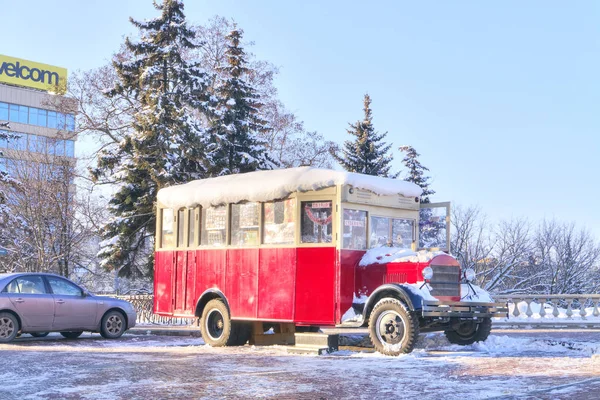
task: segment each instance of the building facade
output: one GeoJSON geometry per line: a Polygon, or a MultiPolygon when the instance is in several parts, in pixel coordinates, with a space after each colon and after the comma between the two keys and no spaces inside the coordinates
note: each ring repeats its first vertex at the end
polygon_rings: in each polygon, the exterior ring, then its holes
{"type": "Polygon", "coordinates": [[[0,122],[9,122],[9,131],[12,137],[8,140],[0,138],[0,150],[2,154],[0,161],[0,170],[8,171],[12,175],[20,175],[26,170],[43,170],[52,175],[54,169],[75,166],[75,118],[77,103],[73,100],[61,95],[66,87],[67,71],[61,68],[0,55],[0,122]]]}

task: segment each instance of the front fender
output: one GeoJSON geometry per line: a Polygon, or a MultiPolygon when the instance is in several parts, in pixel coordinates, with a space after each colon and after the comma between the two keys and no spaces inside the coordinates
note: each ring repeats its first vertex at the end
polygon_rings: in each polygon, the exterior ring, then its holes
{"type": "Polygon", "coordinates": [[[363,321],[368,321],[371,312],[375,305],[383,298],[395,298],[402,301],[407,307],[409,311],[421,310],[424,298],[411,285],[403,284],[389,283],[378,287],[369,297],[365,303],[363,311],[363,321]]]}

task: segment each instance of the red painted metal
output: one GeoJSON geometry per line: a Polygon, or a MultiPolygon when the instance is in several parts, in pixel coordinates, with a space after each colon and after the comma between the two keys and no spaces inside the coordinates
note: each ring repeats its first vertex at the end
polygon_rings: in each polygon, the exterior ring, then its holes
{"type": "Polygon", "coordinates": [[[294,317],[294,312],[296,265],[296,248],[265,248],[260,250],[259,273],[258,314],[258,319],[269,320],[286,320],[293,321],[294,317]]]}
{"type": "Polygon", "coordinates": [[[294,321],[300,324],[312,324],[335,325],[335,301],[337,297],[335,293],[336,261],[337,252],[335,247],[316,247],[314,248],[297,248],[297,254],[295,308],[295,316],[294,321]]]}
{"type": "Polygon", "coordinates": [[[355,293],[359,293],[356,290],[356,284],[358,265],[361,259],[367,251],[364,250],[339,250],[339,276],[338,280],[339,284],[338,293],[336,312],[336,322],[340,322],[343,315],[352,305],[355,293]]]}
{"type": "Polygon", "coordinates": [[[174,289],[173,293],[174,301],[174,314],[183,314],[185,306],[185,297],[187,282],[187,252],[183,251],[176,252],[175,276],[174,289]]]}
{"type": "Polygon", "coordinates": [[[258,277],[259,251],[256,247],[251,249],[227,249],[227,256],[226,280],[224,293],[227,297],[229,303],[231,315],[233,319],[253,319],[257,318],[258,304],[258,277]]]}
{"type": "MultiPolygon", "coordinates": [[[[453,257],[440,255],[426,263],[405,262],[374,264],[364,267],[357,266],[365,251],[351,250],[337,250],[333,247],[292,248],[202,249],[191,251],[156,251],[154,311],[158,314],[194,316],[196,305],[200,297],[208,289],[219,289],[227,298],[233,319],[295,322],[300,325],[334,325],[341,322],[341,317],[352,305],[354,295],[370,295],[376,288],[385,283],[415,283],[423,280],[421,270],[430,264],[460,267],[453,257]]],[[[460,300],[457,298],[440,298],[440,300],[460,300]]]]}
{"type": "Polygon", "coordinates": [[[163,315],[170,315],[173,311],[172,306],[173,276],[172,272],[174,252],[172,251],[164,251],[155,253],[155,268],[154,291],[154,312],[163,315]]]}

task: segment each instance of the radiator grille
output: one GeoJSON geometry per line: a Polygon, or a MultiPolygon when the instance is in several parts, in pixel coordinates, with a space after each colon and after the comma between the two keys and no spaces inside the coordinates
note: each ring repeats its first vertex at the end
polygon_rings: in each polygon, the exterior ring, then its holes
{"type": "Polygon", "coordinates": [[[456,266],[441,266],[429,265],[433,270],[433,275],[431,281],[430,280],[431,293],[434,297],[441,296],[454,296],[452,297],[460,296],[460,268],[456,266]]]}

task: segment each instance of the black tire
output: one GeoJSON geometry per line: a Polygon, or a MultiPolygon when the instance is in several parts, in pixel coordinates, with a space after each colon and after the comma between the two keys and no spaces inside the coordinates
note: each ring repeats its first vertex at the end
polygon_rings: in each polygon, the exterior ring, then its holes
{"type": "Polygon", "coordinates": [[[448,330],[444,332],[449,342],[453,344],[464,345],[469,345],[478,342],[482,342],[487,339],[491,331],[492,323],[491,318],[483,318],[480,323],[476,323],[476,321],[465,321],[461,323],[458,329],[452,330],[448,330]]]}
{"type": "Polygon", "coordinates": [[[49,332],[33,332],[29,334],[33,337],[40,338],[45,337],[49,335],[49,332]]]}
{"type": "Polygon", "coordinates": [[[124,314],[118,311],[113,310],[106,313],[103,317],[101,322],[100,333],[103,338],[110,339],[115,339],[120,338],[127,329],[127,325],[126,318],[124,314]]]}
{"type": "Polygon", "coordinates": [[[83,332],[81,331],[70,331],[66,332],[60,332],[61,335],[67,339],[76,339],[81,336],[83,332]]]}
{"type": "Polygon", "coordinates": [[[203,311],[200,323],[202,337],[205,343],[214,347],[233,346],[240,346],[245,344],[251,336],[251,327],[247,324],[240,322],[232,322],[230,316],[229,310],[223,301],[219,299],[213,299],[207,303],[203,311]]]}
{"type": "Polygon", "coordinates": [[[386,355],[397,356],[404,353],[410,353],[414,348],[418,338],[419,332],[419,325],[417,316],[410,312],[402,302],[393,298],[384,298],[376,304],[370,316],[369,323],[369,334],[372,342],[376,350],[381,353],[386,355]]]}
{"type": "Polygon", "coordinates": [[[16,338],[19,332],[20,327],[17,318],[13,314],[5,312],[1,312],[0,315],[0,343],[6,343],[10,342],[16,338]]]}

